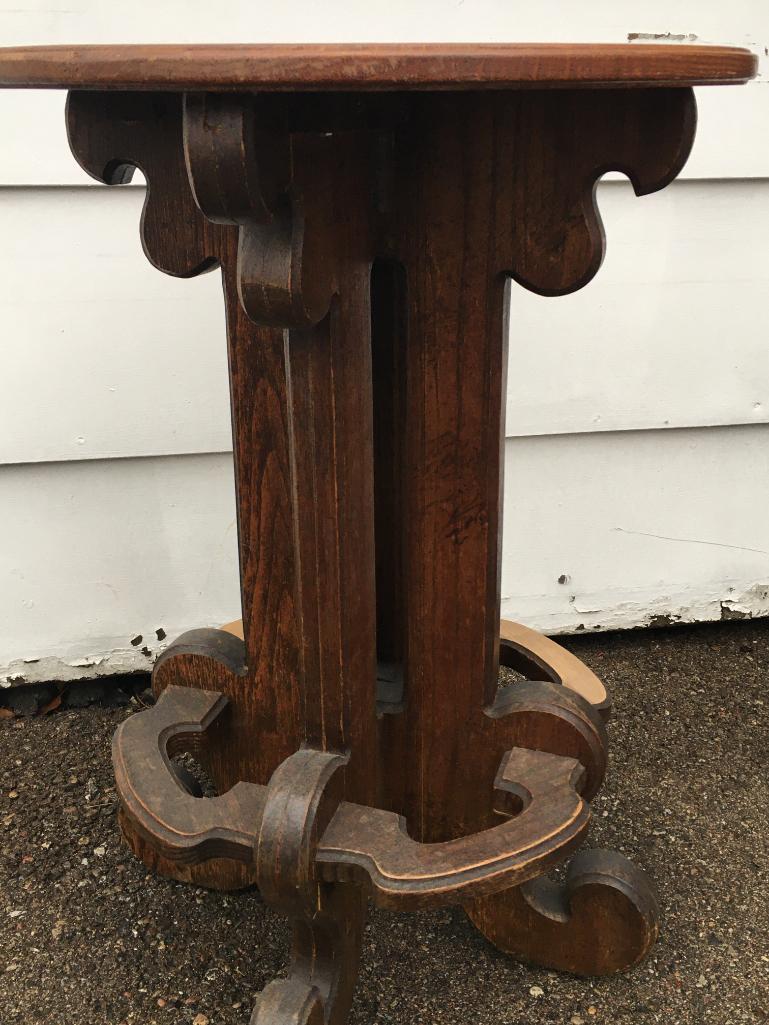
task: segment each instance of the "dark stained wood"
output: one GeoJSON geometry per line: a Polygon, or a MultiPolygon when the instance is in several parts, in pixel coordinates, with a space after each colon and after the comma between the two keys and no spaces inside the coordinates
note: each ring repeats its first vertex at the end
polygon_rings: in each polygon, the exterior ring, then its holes
{"type": "Polygon", "coordinates": [[[393,220],[386,237],[389,256],[403,264],[407,283],[407,327],[393,338],[403,369],[400,413],[392,446],[401,458],[398,489],[406,535],[400,573],[404,631],[405,714],[382,720],[383,743],[390,759],[406,769],[395,773],[405,791],[390,798],[420,840],[437,841],[474,832],[493,820],[490,783],[502,752],[516,746],[534,746],[563,755],[589,757],[588,797],[599,787],[605,767],[601,718],[588,703],[542,683],[539,698],[526,711],[497,690],[499,639],[500,515],[506,330],[504,284],[510,275],[541,293],[564,293],[582,287],[600,265],[605,243],[594,199],[594,182],[610,167],[621,167],[633,177],[638,193],[663,187],[681,166],[693,139],[695,116],[690,90],[469,94],[413,97],[410,123],[397,133],[393,220]],[[564,164],[555,155],[569,154],[564,164]]]}
{"type": "MultiPolygon", "coordinates": [[[[242,631],[198,629],[180,637],[155,664],[156,707],[127,721],[116,736],[114,757],[124,834],[135,853],[164,874],[222,888],[257,882],[266,900],[292,918],[295,939],[289,977],[265,988],[253,1015],[257,1024],[345,1022],[359,957],[365,896],[393,909],[464,904],[477,928],[502,949],[544,965],[597,974],[628,967],[644,955],[656,935],[656,905],[642,873],[609,852],[577,857],[565,888],[536,878],[568,857],[582,840],[607,764],[608,695],[599,680],[557,644],[500,622],[500,515],[508,280],[549,296],[579,289],[598,271],[605,247],[594,184],[610,168],[626,172],[639,195],[664,187],[682,168],[695,132],[693,81],[746,77],[751,63],[743,52],[683,47],[531,47],[480,48],[109,48],[90,50],[67,70],[76,86],[67,106],[70,142],[83,167],[102,181],[122,183],[138,165],[149,179],[141,238],[154,265],[183,277],[221,266],[227,315],[243,614],[242,631]],[[203,800],[191,791],[170,759],[186,749],[208,766],[220,796],[203,800]],[[564,85],[662,85],[675,79],[679,88],[501,89],[500,85],[564,85]],[[499,661],[527,678],[499,688],[499,661]],[[270,95],[296,85],[300,76],[305,92],[270,95]]],[[[0,53],[0,81],[29,58],[0,53]]],[[[35,57],[53,78],[60,54],[35,57]]]]}
{"type": "Polygon", "coordinates": [[[594,191],[599,177],[613,169],[628,175],[638,196],[650,194],[668,185],[684,167],[693,143],[696,125],[696,105],[690,89],[636,91],[622,94],[609,90],[597,92],[539,93],[498,100],[496,156],[500,169],[507,164],[515,168],[511,196],[499,197],[497,231],[509,274],[528,289],[543,295],[564,295],[588,284],[601,265],[606,242],[594,191]]]}
{"type": "Polygon", "coordinates": [[[206,219],[198,209],[189,186],[182,147],[182,97],[178,94],[114,94],[75,92],[68,95],[66,120],[70,148],[83,169],[97,180],[111,185],[128,184],[137,166],[149,183],[142,219],[141,239],[146,257],[158,269],[177,277],[191,277],[215,267],[232,233],[206,219]]]}
{"type": "Polygon", "coordinates": [[[155,706],[125,721],[115,735],[113,758],[123,813],[132,833],[153,846],[165,861],[188,865],[225,857],[248,864],[255,858],[254,877],[265,899],[289,913],[297,900],[303,908],[308,885],[316,876],[328,883],[353,883],[364,888],[380,906],[403,910],[437,907],[495,893],[531,879],[566,856],[584,837],[589,821],[589,807],[577,793],[586,771],[578,760],[518,747],[503,756],[494,784],[496,810],[502,821],[484,831],[442,843],[422,844],[408,837],[404,820],[396,814],[364,805],[341,801],[342,783],[326,795],[326,786],[340,767],[349,767],[349,757],[305,747],[278,765],[267,786],[240,782],[223,795],[205,800],[186,791],[169,759],[178,750],[201,751],[198,742],[226,712],[227,700],[219,693],[171,685],[164,690],[155,706]],[[295,821],[302,805],[297,794],[316,770],[320,773],[301,820],[295,821]],[[322,790],[327,812],[311,802],[320,802],[322,790]],[[308,841],[311,809],[314,833],[308,841]]]}
{"type": "Polygon", "coordinates": [[[614,85],[639,86],[743,83],[755,75],[758,61],[750,51],[732,47],[637,44],[526,44],[487,44],[125,45],[18,47],[0,49],[0,86],[140,90],[242,90],[257,86],[259,90],[344,89],[362,90],[401,89],[450,89],[614,85]]]}
{"type": "Polygon", "coordinates": [[[342,804],[322,838],[318,853],[318,863],[332,867],[322,877],[330,879],[353,879],[368,887],[377,905],[397,910],[423,909],[456,903],[473,895],[495,894],[541,873],[547,865],[560,861],[583,839],[589,820],[588,807],[577,793],[584,771],[578,761],[518,747],[504,756],[495,780],[496,809],[506,820],[481,832],[440,843],[422,844],[406,836],[406,822],[399,815],[350,804],[342,804]]]}
{"type": "Polygon", "coordinates": [[[155,665],[154,685],[159,691],[170,682],[220,691],[228,696],[233,709],[206,759],[220,792],[240,781],[266,782],[276,765],[297,749],[302,740],[299,679],[301,652],[297,621],[289,411],[283,331],[252,323],[237,300],[237,227],[212,222],[199,211],[188,182],[183,146],[183,107],[180,95],[107,94],[70,93],[67,118],[70,143],[83,168],[101,181],[129,181],[132,165],[139,166],[149,182],[140,235],[149,260],[168,273],[185,276],[222,264],[227,313],[236,472],[241,583],[244,595],[245,646],[213,631],[193,631],[172,644],[155,665]],[[261,741],[253,743],[253,730],[257,729],[261,741]]]}
{"type": "Polygon", "coordinates": [[[172,686],[166,689],[155,706],[126,720],[116,731],[113,741],[113,764],[120,787],[122,812],[147,843],[151,840],[160,854],[178,863],[204,862],[209,858],[229,858],[249,863],[253,861],[253,847],[264,808],[266,788],[240,781],[220,796],[202,799],[187,792],[171,765],[172,755],[184,751],[205,757],[203,739],[225,713],[228,702],[222,694],[212,691],[172,686]]]}
{"type": "MultiPolygon", "coordinates": [[[[231,336],[235,359],[250,357],[249,329],[239,318],[294,328],[283,336],[283,445],[287,446],[290,495],[276,494],[276,509],[291,512],[293,564],[276,568],[283,585],[292,586],[298,648],[301,710],[291,712],[286,724],[273,715],[272,725],[290,736],[299,720],[304,742],[326,750],[351,751],[348,797],[371,800],[376,789],[376,773],[362,769],[373,749],[375,640],[372,415],[369,299],[369,164],[366,150],[351,133],[295,133],[281,122],[281,104],[272,118],[255,114],[250,97],[187,97],[184,109],[184,144],[191,185],[200,208],[209,219],[238,228],[237,261],[226,260],[227,274],[238,277],[228,296],[228,309],[238,322],[231,336]],[[358,611],[355,619],[344,613],[353,603],[358,611]]],[[[254,409],[240,413],[236,397],[233,421],[243,463],[261,446],[268,461],[277,448],[274,437],[264,438],[261,414],[254,409]]],[[[261,633],[275,617],[252,607],[247,583],[244,589],[244,617],[248,651],[259,651],[261,633]]],[[[245,479],[238,469],[241,533],[251,520],[245,503],[253,502],[254,510],[271,496],[265,482],[245,479]]],[[[272,559],[272,540],[240,538],[260,567],[272,559]]],[[[253,585],[256,596],[265,590],[258,579],[253,585]]]]}
{"type": "Polygon", "coordinates": [[[340,775],[348,761],[346,756],[302,748],[278,766],[267,787],[255,850],[257,881],[265,901],[291,917],[293,925],[291,960],[287,979],[271,981],[257,1000],[252,1019],[258,1025],[286,1025],[287,1021],[341,1025],[347,1021],[357,975],[366,905],[361,889],[347,883],[319,883],[315,869],[316,847],[341,798],[340,775]]]}
{"type": "Polygon", "coordinates": [[[282,133],[282,106],[270,121],[270,130],[255,137],[250,97],[228,97],[206,104],[198,97],[185,105],[177,95],[71,93],[67,113],[70,142],[83,167],[102,181],[129,181],[132,162],[148,176],[149,190],[142,221],[143,244],[154,264],[170,273],[188,275],[222,264],[227,308],[245,645],[238,648],[230,635],[195,631],[172,644],[157,662],[153,683],[158,692],[171,683],[222,691],[233,707],[206,759],[221,791],[241,780],[265,783],[276,767],[303,742],[352,752],[351,799],[371,800],[376,788],[376,772],[357,770],[357,763],[369,763],[374,744],[374,670],[375,662],[372,414],[368,300],[370,253],[367,230],[368,155],[338,137],[282,133]],[[270,255],[271,265],[258,264],[273,282],[269,299],[248,283],[257,276],[251,257],[255,247],[270,255]],[[276,201],[282,180],[278,150],[292,168],[292,203],[276,201]],[[251,182],[240,185],[244,147],[249,158],[261,157],[251,182]],[[287,335],[269,322],[282,318],[299,326],[287,335]],[[356,618],[343,615],[346,605],[357,607],[356,618]],[[231,139],[231,146],[216,150],[217,139],[231,139]],[[364,197],[353,217],[354,195],[364,197]]]}
{"type": "Polygon", "coordinates": [[[467,908],[470,918],[485,935],[502,950],[520,959],[551,968],[583,975],[604,975],[629,969],[646,957],[658,936],[659,909],[647,876],[626,858],[616,852],[596,849],[578,853],[570,864],[565,884],[557,884],[542,878],[496,895],[494,899],[471,903],[467,908]]]}

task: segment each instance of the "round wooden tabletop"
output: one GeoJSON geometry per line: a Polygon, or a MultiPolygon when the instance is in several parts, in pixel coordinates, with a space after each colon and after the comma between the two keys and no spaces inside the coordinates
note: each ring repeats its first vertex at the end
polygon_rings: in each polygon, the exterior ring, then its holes
{"type": "Polygon", "coordinates": [[[115,45],[0,48],[0,87],[147,90],[336,90],[455,89],[590,86],[681,86],[744,83],[756,73],[756,58],[750,51],[732,47],[689,45],[601,44],[430,44],[309,45],[115,45]]]}

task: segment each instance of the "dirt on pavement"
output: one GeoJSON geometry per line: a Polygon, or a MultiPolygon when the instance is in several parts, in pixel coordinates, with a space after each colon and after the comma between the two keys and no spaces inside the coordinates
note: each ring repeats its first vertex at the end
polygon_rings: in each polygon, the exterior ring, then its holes
{"type": "MultiPolygon", "coordinates": [[[[662,936],[649,961],[626,975],[598,980],[574,978],[520,965],[495,950],[474,930],[460,909],[418,914],[371,912],[351,1025],[429,1025],[569,1025],[649,1023],[736,1025],[769,1022],[769,621],[755,621],[581,637],[564,642],[603,677],[614,698],[611,765],[605,788],[594,803],[595,817],[588,846],[611,846],[634,858],[656,881],[663,914],[662,936]]],[[[109,740],[116,726],[134,709],[101,703],[0,722],[0,1023],[6,1025],[245,1025],[256,993],[285,967],[289,934],[285,919],[266,908],[254,891],[229,896],[156,879],[122,847],[117,832],[109,740]]]]}

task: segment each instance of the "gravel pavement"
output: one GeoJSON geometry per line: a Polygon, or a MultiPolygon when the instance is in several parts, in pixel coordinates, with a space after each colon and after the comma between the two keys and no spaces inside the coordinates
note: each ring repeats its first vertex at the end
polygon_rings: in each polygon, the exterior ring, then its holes
{"type": "MultiPolygon", "coordinates": [[[[769,621],[756,621],[573,638],[566,643],[604,678],[614,697],[612,764],[605,789],[596,801],[590,846],[614,846],[636,860],[656,881],[664,917],[662,936],[649,961],[627,975],[592,981],[523,967],[492,949],[457,909],[412,915],[375,911],[371,915],[351,1025],[539,1025],[747,1023],[769,1023],[769,694],[769,621]]],[[[264,906],[255,892],[223,896],[152,877],[119,843],[109,751],[113,729],[132,709],[104,702],[70,709],[41,715],[0,719],[0,1025],[231,1025],[247,1023],[256,991],[283,969],[289,939],[285,921],[264,906]]]]}

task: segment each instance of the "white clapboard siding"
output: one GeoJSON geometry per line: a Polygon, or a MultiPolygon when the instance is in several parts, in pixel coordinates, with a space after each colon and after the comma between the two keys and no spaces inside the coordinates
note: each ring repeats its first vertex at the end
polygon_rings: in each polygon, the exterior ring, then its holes
{"type": "MultiPolygon", "coordinates": [[[[0,45],[46,43],[279,42],[504,42],[586,42],[669,41],[669,45],[685,45],[689,42],[730,44],[751,47],[761,60],[761,80],[742,88],[697,89],[702,124],[684,177],[769,177],[769,89],[765,88],[769,64],[769,4],[762,0],[686,0],[673,6],[666,0],[593,0],[589,5],[560,0],[475,0],[465,3],[454,0],[394,0],[386,5],[352,4],[338,0],[297,0],[281,5],[263,0],[231,0],[214,5],[177,0],[151,4],[146,0],[123,6],[91,0],[56,8],[41,0],[15,0],[12,7],[0,10],[0,45]]],[[[0,184],[76,184],[90,181],[73,161],[67,148],[62,115],[64,96],[59,93],[18,93],[0,93],[0,117],[5,128],[3,158],[0,162],[0,184]],[[27,126],[37,126],[32,139],[27,126]]]]}
{"type": "MultiPolygon", "coordinates": [[[[507,439],[502,614],[554,633],[769,613],[769,528],[763,498],[769,488],[769,427],[733,427],[507,439]]],[[[221,624],[239,615],[231,457],[222,455],[75,462],[7,467],[0,471],[4,517],[0,569],[3,578],[0,683],[69,678],[143,669],[168,640],[188,627],[221,624]]]]}
{"type": "MultiPolygon", "coordinates": [[[[509,437],[761,422],[769,420],[769,307],[769,180],[679,181],[663,192],[638,199],[627,182],[607,182],[598,192],[608,240],[605,264],[590,287],[558,299],[539,297],[513,284],[507,431],[509,437]]],[[[6,243],[0,251],[0,337],[14,341],[0,347],[0,379],[14,382],[0,405],[0,464],[228,451],[232,448],[224,312],[218,271],[185,282],[157,273],[139,250],[138,220],[144,189],[0,189],[0,223],[6,243]],[[31,397],[44,415],[30,415],[31,397]]]]}
{"type": "Polygon", "coordinates": [[[153,656],[179,633],[194,626],[219,625],[240,616],[232,458],[226,455],[197,455],[184,457],[86,461],[1,467],[0,490],[3,515],[0,543],[0,578],[3,582],[0,622],[0,686],[13,680],[42,681],[147,669],[153,656]]]}
{"type": "Polygon", "coordinates": [[[537,296],[516,285],[511,286],[511,329],[506,434],[523,435],[757,423],[769,421],[769,214],[769,180],[730,180],[711,182],[677,182],[653,196],[635,197],[630,183],[610,183],[599,188],[598,198],[607,236],[606,259],[595,280],[580,291],[557,299],[537,296]]]}
{"type": "MultiPolygon", "coordinates": [[[[769,89],[762,73],[762,79],[741,87],[717,88],[698,88],[696,92],[700,126],[691,155],[680,176],[685,179],[744,177],[769,177],[769,133],[765,130],[769,119],[769,89]]],[[[64,118],[65,95],[60,92],[9,90],[0,92],[0,117],[9,130],[4,139],[3,158],[0,164],[0,185],[36,184],[41,185],[98,185],[75,162],[67,145],[64,118]],[[40,136],[46,139],[45,148],[39,145],[40,136]],[[36,125],[35,133],[28,132],[28,125],[36,125]]],[[[760,51],[761,66],[769,74],[769,59],[760,51]]]]}
{"type": "Polygon", "coordinates": [[[7,386],[0,409],[0,464],[221,451],[231,449],[224,310],[219,270],[188,280],[176,279],[154,270],[141,251],[139,225],[144,188],[105,188],[91,190],[66,188],[0,189],[0,229],[5,244],[0,248],[0,378],[7,386]]]}
{"type": "MultiPolygon", "coordinates": [[[[504,614],[553,633],[769,613],[769,336],[766,298],[769,293],[769,3],[621,0],[523,2],[519,0],[392,0],[386,5],[226,0],[215,5],[176,0],[115,5],[93,0],[57,6],[37,0],[16,0],[0,10],[0,44],[137,42],[466,41],[617,41],[670,34],[672,46],[694,41],[750,46],[760,59],[760,78],[746,87],[697,89],[700,129],[682,180],[656,196],[636,198],[625,180],[604,182],[598,192],[609,244],[605,264],[588,289],[562,299],[542,299],[512,285],[502,589],[504,614]]],[[[146,668],[158,651],[183,629],[226,622],[240,614],[223,306],[218,272],[182,282],[157,273],[144,260],[137,235],[143,187],[98,187],[77,166],[67,150],[61,92],[0,92],[4,137],[0,163],[0,483],[0,683],[72,678],[146,668]]]]}
{"type": "MultiPolygon", "coordinates": [[[[769,244],[769,180],[676,183],[656,195],[636,198],[629,183],[606,183],[598,190],[607,236],[607,258],[593,284],[575,294],[551,300],[511,285],[511,331],[506,430],[508,436],[756,423],[769,421],[769,244]]],[[[223,301],[218,270],[192,280],[178,280],[154,271],[141,252],[138,230],[143,188],[0,189],[0,228],[6,241],[0,252],[0,337],[13,341],[0,347],[0,380],[13,382],[0,406],[0,464],[230,451],[231,447],[223,301]],[[44,415],[29,417],[30,395],[44,415]]]]}
{"type": "Polygon", "coordinates": [[[769,425],[661,431],[619,432],[507,439],[502,589],[504,615],[554,633],[639,626],[647,624],[769,614],[769,519],[765,513],[769,492],[769,425]]]}

